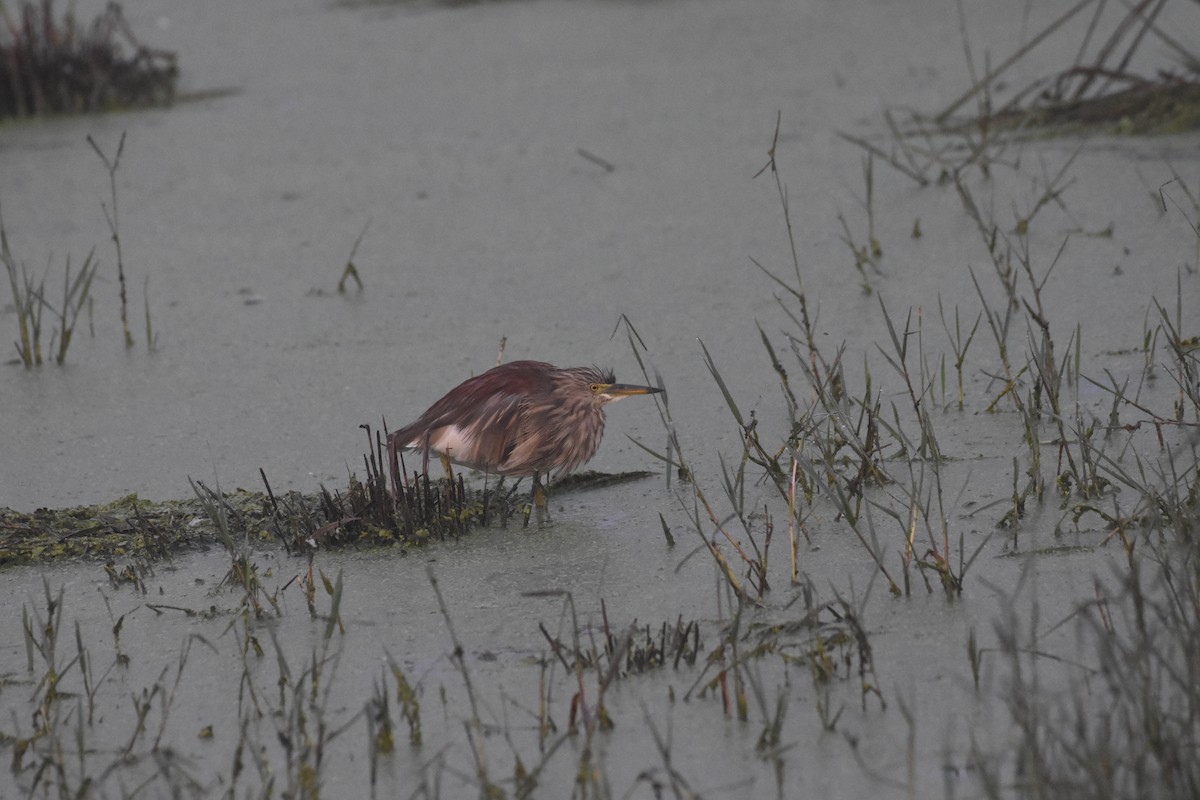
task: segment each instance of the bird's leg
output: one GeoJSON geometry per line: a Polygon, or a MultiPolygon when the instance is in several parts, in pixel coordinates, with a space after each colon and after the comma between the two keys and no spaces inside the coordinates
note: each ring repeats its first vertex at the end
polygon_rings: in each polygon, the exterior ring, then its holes
{"type": "Polygon", "coordinates": [[[456,483],[455,476],[450,459],[446,454],[439,454],[443,467],[445,471],[448,485],[446,497],[451,504],[459,502],[455,499],[458,495],[459,487],[456,483]]]}
{"type": "Polygon", "coordinates": [[[537,520],[539,529],[548,519],[549,512],[548,503],[548,487],[544,487],[541,482],[539,473],[535,472],[533,478],[532,500],[537,512],[537,520]]]}
{"type": "Polygon", "coordinates": [[[523,528],[528,528],[530,517],[535,506],[534,497],[538,480],[536,471],[533,476],[533,483],[535,490],[531,491],[530,499],[530,503],[526,505],[523,505],[523,528]]]}
{"type": "Polygon", "coordinates": [[[536,507],[541,510],[545,510],[547,506],[547,501],[545,492],[541,484],[539,473],[535,471],[533,477],[533,485],[531,497],[536,507]]]}
{"type": "Polygon", "coordinates": [[[542,527],[547,506],[547,501],[545,493],[541,485],[539,472],[535,470],[532,476],[533,485],[530,497],[530,503],[526,508],[523,523],[523,527],[527,528],[529,523],[530,516],[536,511],[536,515],[538,527],[542,527]]]}

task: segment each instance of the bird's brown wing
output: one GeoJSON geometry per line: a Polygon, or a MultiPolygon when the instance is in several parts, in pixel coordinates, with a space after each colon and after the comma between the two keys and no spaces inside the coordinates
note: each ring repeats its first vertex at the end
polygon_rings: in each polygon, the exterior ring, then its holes
{"type": "Polygon", "coordinates": [[[469,466],[500,471],[519,442],[523,427],[522,418],[531,398],[545,397],[553,388],[553,366],[539,362],[515,361],[495,368],[465,381],[436,402],[416,421],[392,435],[399,445],[409,447],[423,447],[425,441],[436,442],[448,429],[455,429],[463,435],[465,445],[452,455],[453,460],[469,466]]]}

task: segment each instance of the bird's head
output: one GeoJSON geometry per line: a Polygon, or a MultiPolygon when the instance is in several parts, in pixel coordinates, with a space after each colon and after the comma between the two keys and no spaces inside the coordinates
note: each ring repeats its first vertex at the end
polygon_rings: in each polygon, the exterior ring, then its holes
{"type": "Polygon", "coordinates": [[[625,397],[658,393],[662,389],[646,386],[616,383],[613,372],[594,368],[583,368],[581,376],[586,382],[586,387],[596,402],[602,405],[615,402],[625,397]]]}

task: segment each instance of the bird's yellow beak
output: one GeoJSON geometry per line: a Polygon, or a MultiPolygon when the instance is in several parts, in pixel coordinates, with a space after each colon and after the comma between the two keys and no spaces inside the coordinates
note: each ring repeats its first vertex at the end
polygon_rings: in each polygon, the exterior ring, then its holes
{"type": "Polygon", "coordinates": [[[615,383],[613,384],[601,385],[598,390],[597,394],[605,395],[614,400],[621,398],[630,396],[652,394],[661,392],[661,389],[652,387],[626,384],[615,383]]]}

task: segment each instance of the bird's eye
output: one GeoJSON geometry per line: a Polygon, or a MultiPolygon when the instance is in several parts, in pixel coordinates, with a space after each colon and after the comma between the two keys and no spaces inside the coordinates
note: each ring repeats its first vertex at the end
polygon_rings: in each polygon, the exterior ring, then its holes
{"type": "Polygon", "coordinates": [[[594,394],[598,394],[603,390],[603,385],[598,383],[594,383],[590,385],[590,389],[594,394]]]}

